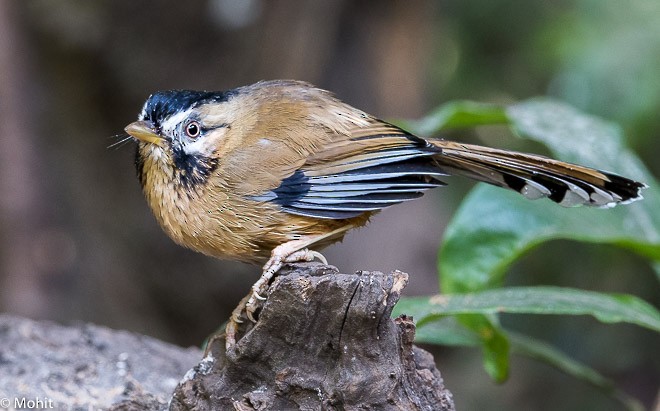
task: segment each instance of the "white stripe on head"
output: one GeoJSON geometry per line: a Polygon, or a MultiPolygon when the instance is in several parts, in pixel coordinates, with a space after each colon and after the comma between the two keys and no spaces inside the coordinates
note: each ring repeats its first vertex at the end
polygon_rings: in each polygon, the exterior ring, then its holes
{"type": "Polygon", "coordinates": [[[146,119],[147,115],[147,106],[152,96],[151,94],[147,100],[146,100],[138,117],[138,120],[142,120],[146,119]]]}
{"type": "Polygon", "coordinates": [[[193,110],[193,108],[188,109],[188,110],[176,113],[163,121],[161,125],[161,132],[166,135],[170,136],[174,136],[178,126],[183,121],[190,116],[190,114],[193,110]]]}
{"type": "Polygon", "coordinates": [[[212,143],[211,145],[208,140],[201,137],[196,140],[187,144],[183,145],[183,151],[187,154],[191,155],[195,155],[210,156],[213,152],[214,147],[212,143]]]}

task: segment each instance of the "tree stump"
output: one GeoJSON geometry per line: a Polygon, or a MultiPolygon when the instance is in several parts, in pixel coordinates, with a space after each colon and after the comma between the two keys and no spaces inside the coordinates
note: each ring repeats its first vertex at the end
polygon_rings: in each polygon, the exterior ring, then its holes
{"type": "Polygon", "coordinates": [[[363,271],[353,275],[341,274],[333,267],[307,263],[287,266],[281,270],[269,289],[267,298],[256,324],[244,323],[236,345],[226,353],[223,336],[210,340],[205,358],[185,376],[176,388],[170,402],[170,410],[351,410],[355,409],[392,410],[455,410],[451,394],[446,388],[430,354],[412,345],[415,329],[412,318],[404,316],[391,320],[391,312],[408,280],[407,274],[397,271],[390,274],[363,271]]]}

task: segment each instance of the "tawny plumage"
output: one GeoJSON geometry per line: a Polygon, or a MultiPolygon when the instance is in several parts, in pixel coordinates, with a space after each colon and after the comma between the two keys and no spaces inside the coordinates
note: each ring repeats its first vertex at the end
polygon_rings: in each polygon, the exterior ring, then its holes
{"type": "MultiPolygon", "coordinates": [[[[264,264],[264,275],[254,287],[252,297],[247,303],[247,315],[252,319],[257,300],[269,280],[285,261],[306,260],[321,256],[314,251],[342,239],[347,230],[366,224],[370,216],[388,206],[419,197],[427,190],[445,184],[439,179],[446,175],[460,175],[517,191],[529,199],[547,198],[564,206],[582,205],[607,207],[640,199],[644,184],[610,173],[538,156],[448,141],[422,139],[342,102],[328,92],[299,81],[266,81],[224,92],[170,91],[156,93],[149,97],[137,121],[127,126],[126,131],[138,141],[137,163],[138,175],[148,202],[161,226],[174,241],[184,246],[214,257],[264,264]]],[[[234,333],[236,323],[231,323],[228,331],[234,333]]]]}

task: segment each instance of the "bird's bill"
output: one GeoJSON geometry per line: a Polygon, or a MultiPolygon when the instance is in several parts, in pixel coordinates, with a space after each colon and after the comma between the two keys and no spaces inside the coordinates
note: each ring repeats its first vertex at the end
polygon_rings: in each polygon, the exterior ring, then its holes
{"type": "Polygon", "coordinates": [[[126,133],[135,138],[142,141],[149,143],[158,145],[163,147],[165,140],[159,135],[153,131],[151,123],[144,121],[137,121],[130,124],[124,129],[126,133]]]}

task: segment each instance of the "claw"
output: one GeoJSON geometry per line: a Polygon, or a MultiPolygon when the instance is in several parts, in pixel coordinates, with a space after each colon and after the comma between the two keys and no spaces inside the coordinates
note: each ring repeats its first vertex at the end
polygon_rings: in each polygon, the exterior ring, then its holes
{"type": "Polygon", "coordinates": [[[251,312],[249,312],[245,314],[247,315],[247,316],[252,323],[256,323],[257,322],[255,318],[253,316],[251,312]]]}
{"type": "Polygon", "coordinates": [[[324,265],[328,265],[328,261],[327,260],[320,252],[315,251],[311,250],[313,251],[309,251],[309,253],[312,257],[312,259],[315,258],[322,262],[324,265]]]}
{"type": "Polygon", "coordinates": [[[254,312],[256,311],[256,307],[254,306],[254,302],[251,298],[246,305],[245,309],[246,315],[251,322],[256,323],[256,319],[254,317],[254,312]]]}

